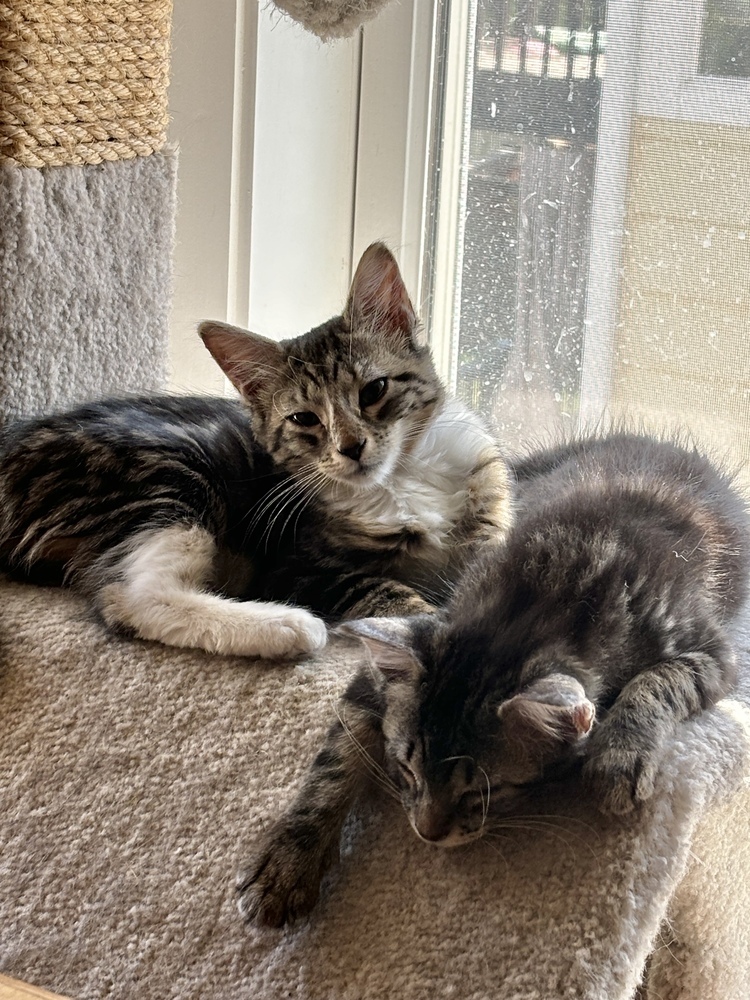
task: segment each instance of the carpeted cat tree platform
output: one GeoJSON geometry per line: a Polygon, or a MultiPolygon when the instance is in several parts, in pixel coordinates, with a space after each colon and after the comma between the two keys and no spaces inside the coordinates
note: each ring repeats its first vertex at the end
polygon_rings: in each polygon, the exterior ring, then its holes
{"type": "MultiPolygon", "coordinates": [[[[750,680],[750,618],[740,638],[743,682],[736,696],[683,729],[669,752],[653,803],[629,823],[603,819],[574,782],[551,794],[540,811],[465,849],[444,852],[417,841],[397,804],[372,796],[346,826],[341,863],[327,878],[319,907],[308,921],[282,933],[245,927],[234,906],[234,875],[259,835],[287,803],[330,717],[337,694],[356,665],[358,650],[338,639],[318,660],[295,668],[110,639],[75,595],[0,581],[0,972],[78,1000],[394,1000],[631,1000],[640,984],[648,1000],[748,1000],[750,996],[750,680]]],[[[165,369],[175,158],[164,146],[169,0],[11,0],[0,6],[0,407],[8,417],[107,392],[160,387],[165,369]]],[[[313,16],[336,16],[319,34],[348,30],[354,8],[374,10],[381,1],[284,2],[313,16]]]]}
{"type": "MultiPolygon", "coordinates": [[[[654,803],[630,823],[603,820],[574,784],[550,796],[540,813],[467,848],[443,852],[417,840],[397,804],[377,798],[364,804],[345,832],[342,863],[328,876],[321,903],[308,922],[282,932],[244,927],[233,900],[233,876],[260,831],[282,810],[330,718],[334,699],[357,659],[355,647],[337,643],[316,662],[297,668],[112,640],[91,620],[84,604],[69,594],[6,583],[0,587],[3,663],[0,672],[0,971],[79,1000],[262,1000],[437,1000],[625,1000],[633,997],[649,956],[649,1000],[745,1000],[750,994],[750,865],[747,689],[682,731],[670,752],[654,803]]],[[[750,666],[750,629],[742,640],[743,662],[750,666]]]]}

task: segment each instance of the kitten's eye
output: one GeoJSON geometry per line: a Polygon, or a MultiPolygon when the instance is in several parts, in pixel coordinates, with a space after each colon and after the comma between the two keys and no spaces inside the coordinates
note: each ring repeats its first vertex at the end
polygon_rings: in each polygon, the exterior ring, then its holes
{"type": "Polygon", "coordinates": [[[359,400],[360,408],[363,409],[370,407],[380,400],[386,392],[388,381],[386,377],[381,377],[370,382],[363,387],[359,395],[359,400]]]}
{"type": "Polygon", "coordinates": [[[416,776],[410,767],[401,761],[399,760],[395,760],[401,774],[411,788],[415,788],[417,785],[417,780],[416,776]]]}
{"type": "Polygon", "coordinates": [[[319,425],[320,421],[316,414],[310,411],[301,411],[290,415],[287,419],[296,424],[303,427],[311,427],[319,425]]]}

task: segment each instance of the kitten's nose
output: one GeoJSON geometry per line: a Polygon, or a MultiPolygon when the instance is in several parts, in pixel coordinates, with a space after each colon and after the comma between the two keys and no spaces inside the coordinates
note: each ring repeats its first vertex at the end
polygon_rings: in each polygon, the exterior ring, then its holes
{"type": "Polygon", "coordinates": [[[414,830],[422,840],[434,843],[439,843],[448,837],[452,829],[453,823],[451,817],[442,812],[433,811],[428,808],[418,809],[413,822],[414,830]]]}
{"type": "Polygon", "coordinates": [[[366,440],[355,442],[339,449],[339,452],[343,455],[355,461],[359,461],[365,446],[366,440]]]}

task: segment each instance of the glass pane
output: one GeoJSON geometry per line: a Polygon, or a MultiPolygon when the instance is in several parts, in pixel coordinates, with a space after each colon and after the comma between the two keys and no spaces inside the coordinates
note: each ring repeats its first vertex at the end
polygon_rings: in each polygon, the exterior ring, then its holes
{"type": "MultiPolygon", "coordinates": [[[[467,108],[459,216],[450,257],[454,261],[453,380],[457,393],[487,415],[511,448],[590,424],[609,420],[668,430],[679,429],[740,461],[750,461],[750,347],[746,332],[750,318],[750,83],[700,77],[695,47],[683,44],[686,37],[700,38],[707,25],[694,5],[672,5],[673,14],[654,4],[527,0],[477,0],[468,40],[467,108]],[[673,61],[676,99],[664,99],[664,113],[640,112],[639,86],[663,72],[666,52],[673,61]],[[698,92],[680,87],[709,87],[707,99],[698,92]],[[663,34],[665,20],[674,39],[663,34]]],[[[737,4],[745,20],[733,22],[736,37],[750,29],[750,4],[737,4]]]]}

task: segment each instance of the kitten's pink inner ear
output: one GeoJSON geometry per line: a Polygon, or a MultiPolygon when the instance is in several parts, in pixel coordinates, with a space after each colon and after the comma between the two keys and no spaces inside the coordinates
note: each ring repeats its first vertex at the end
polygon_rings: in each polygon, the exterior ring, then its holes
{"type": "Polygon", "coordinates": [[[210,353],[232,383],[245,397],[252,398],[278,369],[282,358],[282,350],[276,342],[230,325],[211,321],[200,324],[198,332],[210,353]]]}
{"type": "Polygon", "coordinates": [[[595,707],[590,701],[585,700],[571,709],[571,721],[575,730],[580,737],[587,735],[591,730],[593,726],[595,718],[595,707]]]}
{"type": "Polygon", "coordinates": [[[380,330],[386,334],[394,333],[411,338],[416,328],[417,319],[395,259],[384,243],[374,243],[364,252],[355,273],[345,313],[351,322],[360,322],[380,330]]]}
{"type": "Polygon", "coordinates": [[[529,691],[516,695],[498,707],[498,714],[511,738],[532,744],[537,743],[575,743],[589,734],[594,722],[595,706],[585,697],[576,703],[571,703],[564,699],[559,703],[542,700],[534,696],[535,692],[529,691]]]}

